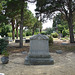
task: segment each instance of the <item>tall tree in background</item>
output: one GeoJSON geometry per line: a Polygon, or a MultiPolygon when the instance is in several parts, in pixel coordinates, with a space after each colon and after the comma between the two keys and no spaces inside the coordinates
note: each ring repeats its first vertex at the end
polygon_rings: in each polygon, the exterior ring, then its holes
{"type": "Polygon", "coordinates": [[[57,14],[59,15],[54,16],[53,21],[53,25],[51,26],[56,27],[57,27],[58,24],[62,24],[61,23],[62,18],[61,20],[61,14],[57,14]]]}
{"type": "Polygon", "coordinates": [[[2,6],[7,2],[4,0],[0,0],[0,12],[1,14],[4,7],[2,6]]]}
{"type": "Polygon", "coordinates": [[[30,2],[34,2],[36,0],[22,0],[20,1],[21,5],[20,3],[21,7],[21,18],[20,31],[20,46],[22,49],[23,45],[23,28],[24,16],[23,18],[24,14],[25,3],[26,1],[30,2]]]}
{"type": "Polygon", "coordinates": [[[15,25],[14,27],[15,21],[15,16],[19,14],[20,14],[20,10],[19,1],[17,0],[7,0],[6,3],[6,7],[8,8],[5,8],[6,13],[5,14],[10,20],[11,18],[12,30],[12,38],[14,41],[15,37],[15,25]]]}
{"type": "Polygon", "coordinates": [[[53,21],[53,25],[52,25],[55,30],[58,29],[59,32],[60,30],[61,34],[64,29],[68,29],[68,24],[65,18],[63,20],[64,15],[60,13],[58,13],[55,17],[54,15],[53,21]]]}
{"type": "Polygon", "coordinates": [[[21,0],[21,18],[20,31],[20,46],[22,49],[23,45],[23,22],[24,10],[24,0],[21,0]]]}
{"type": "MultiPolygon", "coordinates": [[[[27,5],[27,1],[29,2],[33,2],[31,3],[35,2],[35,0],[5,0],[6,2],[6,4],[2,4],[4,5],[3,10],[5,10],[5,14],[7,17],[8,18],[11,20],[12,24],[12,35],[13,41],[15,37],[13,36],[15,36],[14,33],[14,28],[15,30],[14,23],[16,22],[14,22],[16,18],[17,15],[20,15],[20,20],[21,18],[20,23],[20,47],[23,47],[23,25],[24,17],[23,19],[24,15],[24,8],[28,7],[25,5],[27,5]]],[[[0,7],[2,7],[2,6],[0,3],[0,7]]],[[[1,12],[2,8],[1,8],[0,11],[1,13],[2,11],[1,12]]],[[[0,0],[0,2],[2,1],[4,0],[0,0]]]]}
{"type": "Polygon", "coordinates": [[[2,10],[2,5],[0,1],[0,14],[2,10]]]}
{"type": "Polygon", "coordinates": [[[43,13],[45,16],[45,17],[49,18],[57,11],[59,11],[64,14],[68,23],[69,30],[70,36],[70,43],[74,43],[74,39],[73,28],[73,14],[75,11],[75,0],[37,0],[36,6],[36,8],[37,6],[36,11],[43,13]],[[42,7],[41,11],[40,8],[40,7],[42,7]],[[41,4],[40,5],[40,3],[41,3],[41,4]]]}

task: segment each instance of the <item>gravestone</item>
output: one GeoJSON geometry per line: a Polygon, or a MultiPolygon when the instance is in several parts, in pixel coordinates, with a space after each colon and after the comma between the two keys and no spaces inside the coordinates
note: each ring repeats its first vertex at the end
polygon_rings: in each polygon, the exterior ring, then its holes
{"type": "Polygon", "coordinates": [[[30,38],[30,50],[27,57],[25,59],[25,63],[23,64],[28,65],[45,65],[54,64],[54,62],[50,55],[49,49],[49,45],[48,40],[49,40],[47,36],[39,34],[37,35],[35,35],[30,38]]]}
{"type": "Polygon", "coordinates": [[[20,43],[20,39],[16,39],[15,42],[16,43],[20,43]]]}
{"type": "Polygon", "coordinates": [[[30,43],[30,39],[26,39],[25,42],[26,43],[30,43]]]}
{"type": "MultiPolygon", "coordinates": [[[[20,39],[16,39],[15,42],[16,43],[20,43],[20,39]]],[[[25,38],[23,38],[23,42],[25,42],[25,38]]]]}

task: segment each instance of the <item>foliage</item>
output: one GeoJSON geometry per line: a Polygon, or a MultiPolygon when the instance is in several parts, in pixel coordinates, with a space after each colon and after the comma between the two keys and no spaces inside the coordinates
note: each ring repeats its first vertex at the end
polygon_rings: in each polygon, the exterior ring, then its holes
{"type": "Polygon", "coordinates": [[[31,29],[33,34],[34,34],[35,31],[36,33],[36,29],[39,28],[43,28],[41,26],[43,25],[38,21],[36,17],[34,17],[34,16],[30,10],[25,9],[24,14],[24,23],[23,27],[24,25],[27,29],[31,29]]]}
{"type": "Polygon", "coordinates": [[[6,34],[8,34],[8,37],[12,37],[12,33],[10,32],[6,34]]]}
{"type": "Polygon", "coordinates": [[[4,39],[0,39],[0,52],[1,54],[4,49],[5,51],[8,44],[8,41],[4,39]]]}
{"type": "Polygon", "coordinates": [[[56,31],[55,33],[51,33],[51,35],[55,38],[59,37],[58,36],[58,33],[56,31]]]}
{"type": "Polygon", "coordinates": [[[2,9],[2,4],[0,2],[0,14],[2,9]]]}
{"type": "Polygon", "coordinates": [[[46,33],[46,34],[50,34],[54,32],[52,31],[55,29],[51,28],[47,28],[45,29],[46,33]]]}
{"type": "Polygon", "coordinates": [[[11,18],[15,18],[16,15],[20,14],[21,5],[19,4],[22,3],[18,0],[7,0],[6,4],[3,6],[7,6],[7,8],[3,8],[6,10],[6,14],[9,18],[13,19],[11,18]]]}
{"type": "Polygon", "coordinates": [[[56,15],[53,20],[53,28],[57,28],[59,33],[59,30],[62,34],[62,31],[65,29],[63,28],[68,29],[68,24],[66,20],[61,17],[64,17],[64,15],[63,15],[59,13],[59,14],[56,15]]]}
{"type": "Polygon", "coordinates": [[[9,56],[9,54],[7,50],[3,50],[2,53],[2,55],[7,56],[5,57],[9,56]]]}
{"type": "MultiPolygon", "coordinates": [[[[54,15],[52,14],[55,14],[56,11],[58,11],[63,14],[64,14],[64,16],[68,24],[68,26],[70,34],[70,43],[74,43],[74,39],[73,30],[73,14],[75,11],[75,0],[37,0],[36,4],[36,8],[37,14],[43,13],[43,18],[50,18],[54,15]]],[[[40,15],[39,14],[39,16],[40,16],[40,15]]]]}
{"type": "Polygon", "coordinates": [[[40,33],[41,32],[34,32],[34,35],[36,35],[40,33]]]}
{"type": "Polygon", "coordinates": [[[3,23],[1,27],[0,35],[3,37],[5,36],[3,35],[8,36],[8,32],[11,32],[11,26],[9,25],[5,25],[5,23],[3,23]]]}
{"type": "Polygon", "coordinates": [[[32,35],[31,31],[29,30],[26,31],[26,36],[28,36],[32,35]]]}
{"type": "Polygon", "coordinates": [[[47,34],[46,31],[42,31],[41,33],[42,35],[46,35],[47,34]]]}
{"type": "Polygon", "coordinates": [[[53,37],[52,36],[48,36],[49,38],[49,44],[53,44],[53,37]]]}
{"type": "Polygon", "coordinates": [[[25,31],[24,33],[23,31],[23,37],[27,36],[26,35],[25,31]]]}
{"type": "Polygon", "coordinates": [[[4,0],[0,0],[0,13],[2,13],[4,3],[5,5],[6,3],[6,1],[4,0]]]}
{"type": "Polygon", "coordinates": [[[34,25],[36,18],[35,18],[30,10],[25,9],[24,14],[24,26],[31,29],[34,25]]]}
{"type": "Polygon", "coordinates": [[[69,30],[64,29],[62,32],[64,38],[66,35],[69,35],[69,30]]]}
{"type": "Polygon", "coordinates": [[[53,21],[53,27],[57,27],[58,24],[61,24],[61,14],[56,14],[58,15],[54,16],[53,21]]]}
{"type": "Polygon", "coordinates": [[[58,26],[57,24],[58,30],[61,34],[64,28],[64,26],[59,24],[58,26]]]}
{"type": "Polygon", "coordinates": [[[7,16],[6,16],[1,13],[0,16],[0,25],[3,23],[8,24],[8,21],[7,16]]]}

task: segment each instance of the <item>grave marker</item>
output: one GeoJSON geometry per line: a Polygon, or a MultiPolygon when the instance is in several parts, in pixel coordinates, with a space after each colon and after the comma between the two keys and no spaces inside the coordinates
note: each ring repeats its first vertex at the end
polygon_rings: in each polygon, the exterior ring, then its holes
{"type": "Polygon", "coordinates": [[[45,65],[54,64],[54,62],[50,55],[49,49],[49,45],[48,40],[49,40],[47,36],[39,34],[37,35],[35,35],[30,38],[30,50],[27,57],[25,59],[25,64],[28,65],[45,65]]]}

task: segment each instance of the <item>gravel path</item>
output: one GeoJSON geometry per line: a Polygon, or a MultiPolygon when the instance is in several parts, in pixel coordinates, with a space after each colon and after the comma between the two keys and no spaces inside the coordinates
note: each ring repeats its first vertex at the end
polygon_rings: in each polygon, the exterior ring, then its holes
{"type": "Polygon", "coordinates": [[[0,73],[4,73],[6,75],[75,75],[75,53],[71,52],[69,53],[65,53],[61,54],[51,53],[51,55],[54,60],[55,64],[53,65],[34,65],[36,66],[30,65],[28,66],[24,65],[25,55],[26,57],[27,53],[26,54],[18,53],[14,53],[11,55],[10,56],[10,60],[8,64],[4,65],[1,64],[1,60],[0,63],[0,73]]]}

